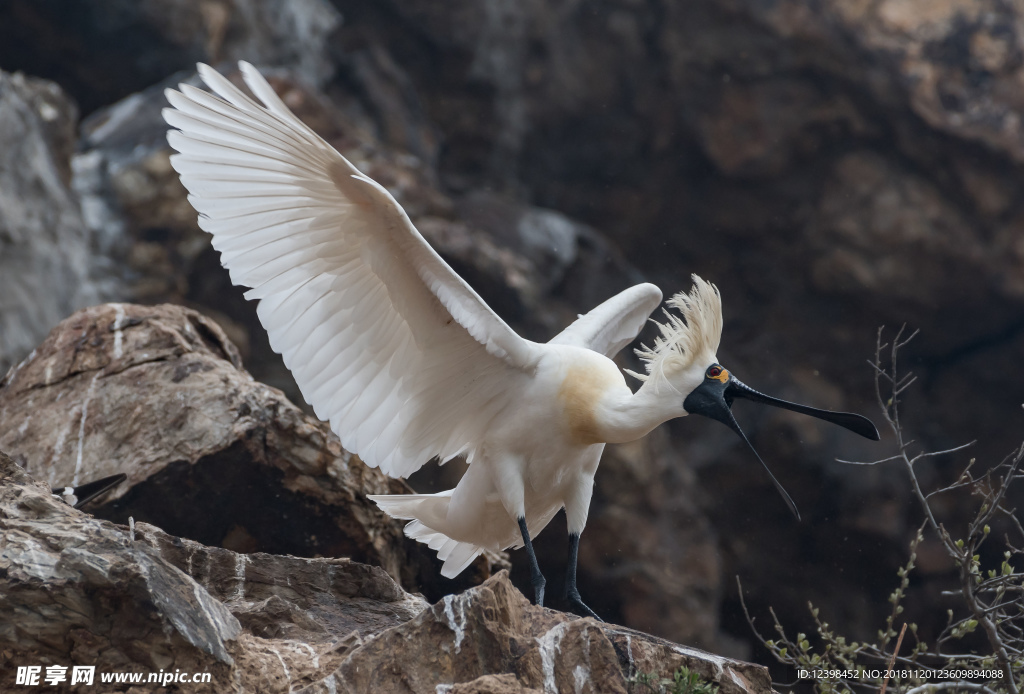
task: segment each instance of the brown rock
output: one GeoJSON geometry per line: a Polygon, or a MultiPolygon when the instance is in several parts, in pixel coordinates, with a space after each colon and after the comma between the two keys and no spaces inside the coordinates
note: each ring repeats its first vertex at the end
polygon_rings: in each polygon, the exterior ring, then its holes
{"type": "MultiPolygon", "coordinates": [[[[501,573],[480,586],[427,607],[422,599],[406,594],[383,570],[342,559],[310,559],[262,554],[237,554],[168,535],[151,525],[118,526],[72,509],[0,452],[0,651],[12,666],[0,672],[0,686],[11,689],[20,666],[95,666],[97,680],[104,673],[209,673],[212,681],[188,688],[198,692],[324,692],[328,691],[522,694],[538,692],[626,692],[626,678],[639,669],[659,674],[683,664],[720,684],[723,694],[769,694],[771,687],[764,668],[714,656],[618,628],[532,606],[501,573]]],[[[127,682],[105,691],[133,691],[127,682]]],[[[93,691],[85,684],[71,691],[93,691]]]]}
{"type": "Polygon", "coordinates": [[[27,470],[55,487],[74,486],[123,471],[129,479],[92,509],[98,516],[126,523],[129,516],[203,543],[248,552],[260,551],[313,556],[350,557],[380,566],[412,587],[436,579],[432,557],[402,535],[401,524],[387,517],[365,498],[370,493],[401,493],[409,487],[370,468],[343,449],[327,425],[307,415],[287,401],[280,392],[254,381],[241,367],[238,353],[215,323],[192,310],[169,305],[152,307],[113,303],[79,312],[58,326],[34,354],[0,381],[0,445],[23,463],[27,470]]]}
{"type": "Polygon", "coordinates": [[[539,691],[550,693],[572,691],[626,694],[627,679],[639,671],[666,676],[682,664],[719,685],[723,694],[771,691],[765,668],[682,647],[635,631],[578,618],[531,605],[502,573],[463,593],[447,597],[402,626],[389,630],[350,654],[333,675],[333,683],[323,682],[309,692],[337,690],[384,692],[408,690],[432,694],[438,691],[502,692],[539,691]],[[473,679],[480,671],[511,673],[501,678],[473,679]],[[397,651],[407,656],[396,660],[388,657],[397,651]]]}
{"type": "MultiPolygon", "coordinates": [[[[92,665],[100,672],[199,672],[211,673],[211,684],[188,691],[284,691],[328,674],[346,652],[368,637],[408,620],[426,605],[421,599],[408,595],[380,569],[340,559],[311,559],[257,554],[241,555],[170,536],[147,524],[137,524],[132,529],[96,519],[62,503],[5,455],[0,453],[0,649],[7,663],[19,665],[92,665]]],[[[6,666],[0,674],[0,688],[13,690],[16,670],[6,666]]]]}
{"type": "Polygon", "coordinates": [[[525,687],[514,675],[508,674],[500,675],[486,675],[471,681],[452,685],[449,694],[540,694],[541,690],[525,687]]]}
{"type": "Polygon", "coordinates": [[[821,201],[819,210],[808,227],[809,246],[820,251],[812,270],[815,284],[823,290],[847,294],[881,294],[900,302],[929,303],[953,282],[968,291],[973,291],[970,278],[977,276],[986,264],[996,262],[986,248],[975,243],[967,221],[930,182],[873,153],[851,153],[839,160],[821,201]]]}
{"type": "MultiPolygon", "coordinates": [[[[240,624],[225,607],[200,589],[190,579],[146,547],[131,542],[128,532],[75,511],[52,496],[46,487],[34,481],[8,457],[0,453],[0,528],[3,540],[0,562],[2,572],[0,642],[11,663],[22,665],[75,663],[94,665],[99,669],[127,669],[130,663],[141,663],[154,670],[172,667],[195,670],[211,667],[221,676],[234,661],[227,645],[241,634],[240,624]]],[[[15,672],[6,666],[0,676],[5,689],[13,688],[15,672]]]]}

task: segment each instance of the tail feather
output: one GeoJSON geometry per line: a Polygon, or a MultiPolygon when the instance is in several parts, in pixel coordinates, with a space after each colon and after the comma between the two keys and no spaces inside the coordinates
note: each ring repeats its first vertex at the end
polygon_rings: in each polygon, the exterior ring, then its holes
{"type": "Polygon", "coordinates": [[[373,501],[384,511],[393,518],[402,519],[417,519],[424,520],[424,516],[437,520],[443,521],[446,517],[451,496],[453,489],[436,494],[375,495],[367,495],[369,499],[373,501]]]}
{"type": "Polygon", "coordinates": [[[413,520],[405,526],[405,535],[427,545],[431,549],[436,551],[438,558],[444,562],[441,573],[448,578],[454,578],[472,563],[475,558],[481,554],[482,548],[470,543],[460,542],[433,528],[430,524],[443,527],[447,512],[452,490],[435,494],[387,495],[371,495],[367,497],[372,500],[384,511],[394,518],[413,520]]]}

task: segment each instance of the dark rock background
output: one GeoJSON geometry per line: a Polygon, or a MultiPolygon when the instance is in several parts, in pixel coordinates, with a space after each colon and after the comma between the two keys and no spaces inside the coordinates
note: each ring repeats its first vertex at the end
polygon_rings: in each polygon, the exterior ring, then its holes
{"type": "MultiPolygon", "coordinates": [[[[364,170],[392,190],[427,237],[505,318],[528,337],[545,340],[578,313],[642,277],[670,293],[687,288],[692,271],[719,285],[727,323],[719,357],[745,381],[779,397],[877,416],[868,365],[879,324],[922,330],[905,358],[920,380],[904,401],[907,435],[928,449],[980,440],[971,455],[982,461],[1000,458],[1021,439],[1024,341],[1024,122],[1024,14],[1004,1],[713,0],[687,4],[665,0],[529,1],[177,0],[78,3],[70,13],[58,0],[9,0],[0,6],[0,70],[0,95],[0,371],[18,362],[71,310],[103,300],[183,303],[216,319],[256,378],[301,401],[238,289],[231,288],[166,160],[161,86],[192,78],[196,59],[222,66],[242,57],[265,69],[294,110],[364,170]]],[[[900,469],[844,467],[833,460],[889,456],[893,438],[874,445],[795,414],[740,407],[737,416],[804,512],[797,524],[746,451],[721,426],[688,418],[670,423],[639,443],[608,448],[581,548],[580,589],[597,612],[614,621],[682,641],[763,660],[739,611],[733,576],[739,575],[760,623],[769,604],[794,624],[807,624],[807,599],[852,639],[870,638],[881,625],[896,572],[919,520],[900,469]]],[[[911,618],[942,618],[947,564],[921,561],[911,618]]],[[[540,539],[541,561],[556,582],[566,546],[558,520],[540,539]]],[[[456,463],[411,482],[421,490],[451,485],[456,463]]],[[[944,482],[965,460],[951,457],[924,471],[925,482],[944,482]]],[[[36,475],[35,452],[6,447],[36,475]]],[[[526,585],[523,557],[513,556],[513,579],[526,585]]]]}

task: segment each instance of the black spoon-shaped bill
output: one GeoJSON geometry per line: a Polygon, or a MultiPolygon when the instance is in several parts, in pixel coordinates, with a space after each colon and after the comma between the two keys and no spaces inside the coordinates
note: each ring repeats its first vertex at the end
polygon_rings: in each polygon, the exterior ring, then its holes
{"type": "Polygon", "coordinates": [[[765,463],[740,427],[731,410],[734,400],[738,398],[793,411],[836,424],[871,440],[879,440],[879,434],[873,423],[865,417],[851,413],[829,411],[789,402],[763,394],[747,386],[716,364],[709,367],[705,381],[687,396],[683,404],[685,410],[691,414],[698,414],[723,423],[735,432],[747,445],[765,469],[774,485],[798,520],[800,515],[796,505],[765,463]]]}
{"type": "Polygon", "coordinates": [[[730,377],[725,389],[724,397],[727,405],[731,408],[733,400],[737,398],[744,399],[775,407],[792,411],[820,419],[840,426],[871,440],[879,440],[880,436],[874,424],[867,418],[854,413],[829,411],[798,404],[772,397],[764,394],[751,388],[734,377],[730,377]]]}

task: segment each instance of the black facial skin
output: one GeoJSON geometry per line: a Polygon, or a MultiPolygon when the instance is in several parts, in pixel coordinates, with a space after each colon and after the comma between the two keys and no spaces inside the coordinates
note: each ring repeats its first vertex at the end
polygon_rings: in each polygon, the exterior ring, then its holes
{"type": "Polygon", "coordinates": [[[727,372],[718,363],[708,367],[704,382],[686,397],[682,406],[688,413],[701,415],[723,423],[731,429],[744,441],[764,467],[776,488],[799,521],[800,515],[795,504],[750,443],[734,417],[731,408],[733,401],[740,398],[801,413],[836,424],[872,440],[879,440],[879,435],[871,420],[856,414],[823,410],[793,403],[768,396],[747,386],[727,372]],[[726,376],[725,383],[720,379],[723,372],[726,376]]]}

